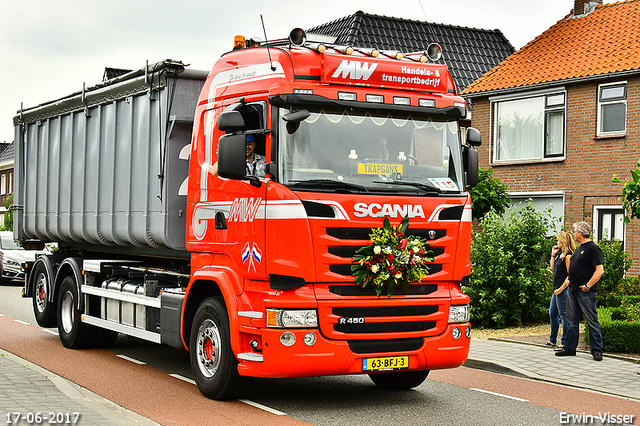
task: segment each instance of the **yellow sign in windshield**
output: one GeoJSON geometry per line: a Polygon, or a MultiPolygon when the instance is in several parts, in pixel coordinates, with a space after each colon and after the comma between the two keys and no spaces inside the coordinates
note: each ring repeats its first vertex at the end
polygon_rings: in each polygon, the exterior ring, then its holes
{"type": "Polygon", "coordinates": [[[387,175],[399,173],[403,174],[403,165],[399,164],[387,164],[365,163],[358,163],[358,174],[366,174],[383,175],[387,175]]]}

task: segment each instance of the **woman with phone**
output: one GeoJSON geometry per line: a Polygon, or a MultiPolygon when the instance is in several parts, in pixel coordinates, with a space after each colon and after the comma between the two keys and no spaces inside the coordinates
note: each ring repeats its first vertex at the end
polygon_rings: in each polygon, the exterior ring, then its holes
{"type": "Polygon", "coordinates": [[[553,292],[550,304],[549,311],[551,330],[550,338],[546,343],[547,346],[556,347],[560,321],[562,322],[563,330],[561,340],[561,347],[564,347],[566,334],[568,329],[568,325],[566,317],[566,289],[568,285],[567,279],[571,256],[576,251],[576,243],[572,235],[568,232],[560,232],[557,236],[557,243],[552,249],[550,263],[550,267],[553,272],[553,292]]]}

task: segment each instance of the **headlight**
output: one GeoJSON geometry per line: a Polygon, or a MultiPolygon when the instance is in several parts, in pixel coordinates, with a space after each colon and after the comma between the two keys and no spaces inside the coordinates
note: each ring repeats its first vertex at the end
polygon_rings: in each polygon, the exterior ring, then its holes
{"type": "Polygon", "coordinates": [[[469,305],[451,305],[449,315],[449,323],[455,323],[468,322],[470,317],[469,305]]]}
{"type": "Polygon", "coordinates": [[[3,257],[2,261],[6,264],[16,266],[20,266],[20,263],[12,259],[5,257],[3,257]]]}
{"type": "Polygon", "coordinates": [[[317,314],[316,310],[301,310],[279,309],[267,309],[267,327],[290,328],[302,328],[317,327],[317,314]]]}

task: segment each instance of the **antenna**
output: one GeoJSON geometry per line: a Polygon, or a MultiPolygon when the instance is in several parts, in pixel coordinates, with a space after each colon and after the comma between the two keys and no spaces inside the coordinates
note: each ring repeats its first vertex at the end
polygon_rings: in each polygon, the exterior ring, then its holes
{"type": "MultiPolygon", "coordinates": [[[[267,42],[266,46],[269,59],[270,65],[271,70],[274,71],[277,69],[273,66],[271,57],[268,43],[267,42]]],[[[265,36],[265,40],[268,40],[267,36],[263,18],[262,14],[260,14],[263,30],[265,36]]]]}

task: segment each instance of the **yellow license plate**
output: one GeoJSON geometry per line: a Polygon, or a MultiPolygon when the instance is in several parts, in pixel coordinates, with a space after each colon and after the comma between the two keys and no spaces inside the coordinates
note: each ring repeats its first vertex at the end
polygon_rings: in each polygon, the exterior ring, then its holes
{"type": "Polygon", "coordinates": [[[387,370],[404,369],[409,368],[409,356],[400,356],[398,357],[391,357],[371,358],[363,359],[363,371],[374,371],[387,370]]]}

